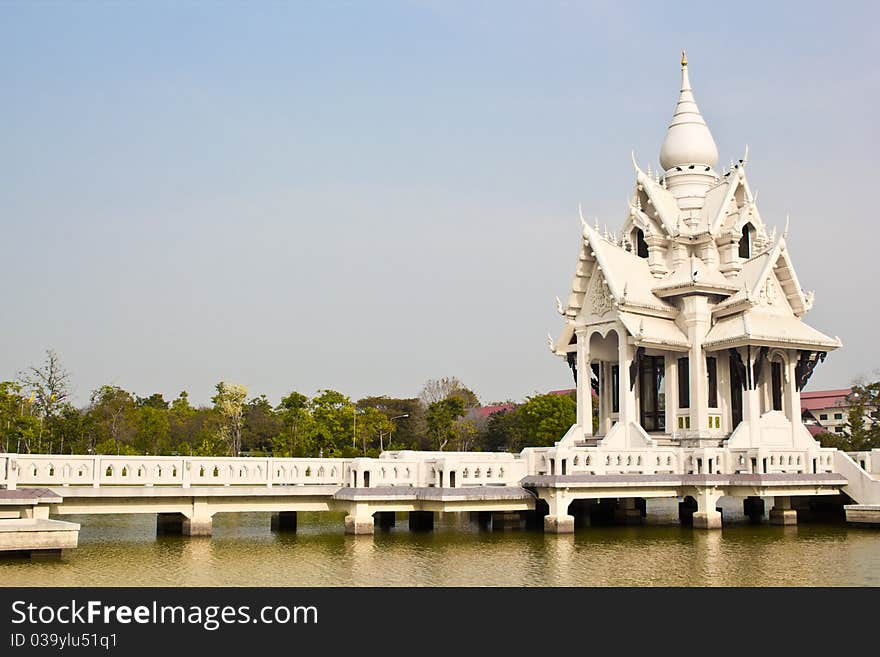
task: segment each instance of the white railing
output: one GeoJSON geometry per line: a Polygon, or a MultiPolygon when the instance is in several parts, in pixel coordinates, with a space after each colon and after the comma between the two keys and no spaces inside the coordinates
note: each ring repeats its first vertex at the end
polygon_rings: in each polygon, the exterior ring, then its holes
{"type": "Polygon", "coordinates": [[[880,475],[880,449],[875,448],[869,451],[846,452],[849,457],[868,473],[875,475],[880,475]]]}
{"type": "MultiPolygon", "coordinates": [[[[520,454],[466,452],[389,452],[378,458],[335,459],[329,458],[212,457],[79,455],[36,455],[0,454],[0,484],[10,488],[18,486],[181,486],[307,486],[311,485],[365,487],[407,486],[420,487],[516,486],[525,476],[539,474],[635,474],[827,473],[835,471],[835,448],[818,448],[803,450],[760,448],[745,449],[711,448],[648,447],[633,449],[605,449],[601,445],[593,447],[562,446],[551,448],[528,448],[520,454]]],[[[880,467],[880,451],[852,453],[852,461],[868,472],[880,467]]]]}
{"type": "Polygon", "coordinates": [[[682,469],[681,460],[681,450],[673,448],[636,449],[628,450],[604,450],[599,447],[573,449],[569,455],[557,455],[553,467],[554,474],[562,474],[563,468],[567,474],[650,474],[680,473],[682,469]],[[561,463],[564,457],[565,464],[561,463]]]}
{"type": "Polygon", "coordinates": [[[284,485],[346,485],[351,459],[296,458],[141,456],[123,456],[101,455],[92,456],[28,455],[9,454],[3,456],[0,462],[1,482],[11,488],[18,485],[85,486],[95,487],[119,485],[160,486],[208,486],[259,485],[263,486],[284,485]]]}

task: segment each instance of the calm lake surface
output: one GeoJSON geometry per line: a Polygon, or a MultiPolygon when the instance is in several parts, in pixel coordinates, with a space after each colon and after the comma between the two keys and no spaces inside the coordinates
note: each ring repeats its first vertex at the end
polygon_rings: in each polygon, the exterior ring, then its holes
{"type": "Polygon", "coordinates": [[[63,519],[81,523],[80,547],[55,560],[0,559],[0,586],[636,586],[880,586],[880,531],[829,524],[803,524],[793,527],[739,525],[711,532],[679,527],[591,527],[578,530],[574,535],[545,535],[539,531],[482,531],[464,515],[445,514],[430,533],[409,533],[405,515],[398,515],[397,528],[371,536],[344,536],[342,515],[300,513],[298,533],[271,533],[269,514],[217,514],[212,538],[156,537],[154,515],[68,516],[63,519]]]}

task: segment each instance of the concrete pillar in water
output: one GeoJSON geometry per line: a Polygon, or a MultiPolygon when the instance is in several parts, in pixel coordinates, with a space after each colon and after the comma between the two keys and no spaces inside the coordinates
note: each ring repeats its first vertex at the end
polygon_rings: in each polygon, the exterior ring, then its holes
{"type": "Polygon", "coordinates": [[[374,533],[374,520],[373,513],[367,504],[359,503],[351,505],[344,520],[345,526],[345,533],[351,535],[370,535],[374,533]]]}
{"type": "Polygon", "coordinates": [[[797,525],[797,511],[791,507],[791,498],[787,496],[778,496],[774,498],[774,505],[770,512],[769,516],[770,524],[775,525],[797,525]]]}
{"type": "Polygon", "coordinates": [[[722,514],[716,509],[716,505],[721,496],[720,492],[713,488],[708,488],[704,489],[698,489],[696,497],[698,507],[697,510],[693,515],[693,527],[696,529],[720,529],[722,526],[722,514]]]}
{"type": "Polygon", "coordinates": [[[271,518],[271,531],[288,531],[295,532],[297,529],[297,512],[293,511],[282,512],[274,513],[271,518]]]}
{"type": "Polygon", "coordinates": [[[181,533],[186,536],[212,536],[212,517],[198,517],[196,518],[185,518],[182,524],[182,528],[181,533]]]}
{"type": "Polygon", "coordinates": [[[574,517],[568,514],[568,507],[572,500],[562,491],[556,490],[552,490],[541,497],[547,501],[549,509],[548,515],[544,517],[544,529],[546,533],[565,534],[574,532],[574,517]]]}
{"type": "Polygon", "coordinates": [[[182,524],[181,534],[188,536],[212,536],[212,521],[213,511],[211,511],[206,498],[195,498],[193,501],[192,510],[189,514],[185,514],[182,524]]]}

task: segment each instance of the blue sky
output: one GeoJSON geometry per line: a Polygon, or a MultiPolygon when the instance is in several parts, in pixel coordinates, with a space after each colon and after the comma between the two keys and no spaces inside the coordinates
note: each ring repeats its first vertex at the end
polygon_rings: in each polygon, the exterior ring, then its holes
{"type": "Polygon", "coordinates": [[[293,388],[308,394],[329,386],[356,397],[371,394],[414,395],[427,378],[456,374],[488,402],[571,385],[569,369],[546,350],[546,334],[560,329],[552,298],[566,295],[578,249],[577,205],[615,230],[621,225],[632,183],[630,149],[653,167],[677,96],[679,50],[687,48],[695,94],[726,162],[751,147],[749,177],[766,223],[781,227],[791,213],[790,249],[803,286],[818,293],[808,322],[845,342],[815,373],[811,388],[844,386],[880,367],[875,331],[880,315],[874,301],[878,267],[873,197],[878,139],[878,10],[872,3],[580,3],[333,2],[327,3],[7,3],[0,5],[0,258],[6,271],[0,378],[10,377],[54,347],[72,374],[77,402],[102,383],[174,396],[183,388],[204,403],[219,379],[239,381],[275,400],[293,388]]]}

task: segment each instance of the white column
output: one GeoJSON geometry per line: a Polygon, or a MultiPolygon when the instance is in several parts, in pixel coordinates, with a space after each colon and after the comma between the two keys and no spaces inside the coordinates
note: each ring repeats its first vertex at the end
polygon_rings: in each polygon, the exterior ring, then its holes
{"type": "Polygon", "coordinates": [[[608,394],[610,382],[610,369],[607,362],[599,362],[600,382],[598,419],[599,423],[598,433],[602,435],[608,434],[605,427],[606,421],[610,414],[610,398],[608,394]]]}
{"type": "Polygon", "coordinates": [[[710,314],[707,298],[701,295],[695,295],[684,298],[683,316],[687,325],[688,335],[691,346],[689,353],[690,413],[692,430],[704,432],[708,429],[708,386],[704,355],[702,347],[703,340],[710,327],[710,314]]]}
{"type": "MultiPolygon", "coordinates": [[[[753,367],[757,356],[761,350],[754,348],[751,349],[751,356],[749,356],[749,349],[744,347],[739,349],[744,364],[746,368],[745,381],[746,388],[743,391],[743,420],[749,424],[750,441],[752,446],[758,446],[760,442],[759,426],[758,424],[761,412],[761,391],[759,387],[753,383],[753,389],[748,389],[749,373],[753,371],[753,367]]],[[[757,467],[761,468],[760,458],[757,467]]]]}
{"type": "Polygon", "coordinates": [[[665,372],[664,376],[665,384],[665,400],[666,405],[665,412],[666,433],[671,434],[677,430],[678,389],[677,374],[677,360],[678,356],[677,352],[666,352],[664,359],[665,372]]]}
{"type": "Polygon", "coordinates": [[[584,436],[592,436],[593,432],[592,417],[592,395],[588,329],[584,326],[578,326],[575,330],[577,338],[576,366],[577,370],[577,421],[581,428],[584,436]]]}
{"type": "Polygon", "coordinates": [[[784,408],[789,414],[789,420],[794,424],[801,421],[801,408],[800,395],[796,385],[796,367],[798,356],[797,351],[792,350],[788,350],[786,355],[788,361],[785,366],[783,383],[785,400],[784,408]]]}
{"type": "Polygon", "coordinates": [[[732,432],[731,423],[730,376],[729,367],[729,358],[728,354],[725,350],[724,352],[713,352],[712,354],[716,359],[717,392],[718,400],[718,408],[721,415],[721,428],[724,433],[728,433],[732,432]]]}
{"type": "Polygon", "coordinates": [[[625,425],[630,422],[637,423],[635,395],[634,386],[630,386],[630,366],[632,362],[634,350],[628,342],[628,337],[624,328],[618,326],[619,349],[618,363],[619,367],[619,421],[625,425]]]}

